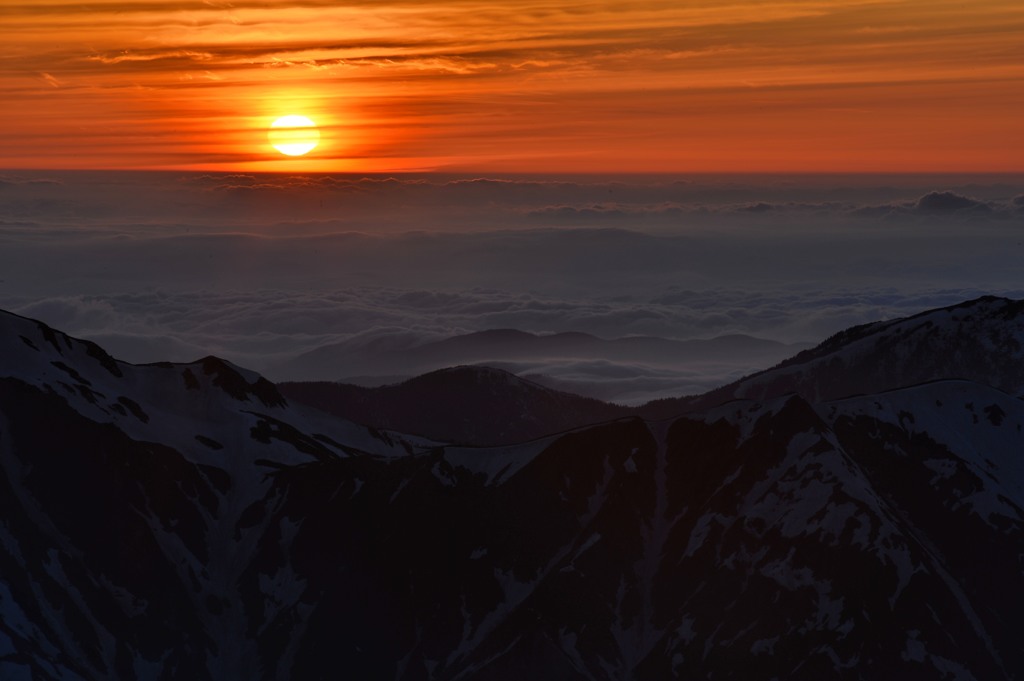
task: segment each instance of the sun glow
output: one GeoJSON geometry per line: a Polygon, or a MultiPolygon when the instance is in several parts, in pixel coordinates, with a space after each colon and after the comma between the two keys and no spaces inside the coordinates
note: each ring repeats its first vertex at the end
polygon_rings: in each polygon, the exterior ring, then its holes
{"type": "Polygon", "coordinates": [[[726,3],[641,0],[626,2],[512,0],[508,3],[416,1],[370,3],[140,0],[0,0],[3,47],[0,83],[6,130],[0,156],[2,168],[123,168],[305,172],[683,172],[1024,172],[1024,63],[1019,57],[1024,15],[1022,0],[900,0],[738,0],[726,3]],[[292,127],[284,122],[298,114],[311,119],[292,127]]]}
{"type": "Polygon", "coordinates": [[[295,115],[286,115],[274,121],[268,133],[268,138],[272,146],[281,153],[290,156],[302,156],[310,152],[319,144],[320,134],[314,122],[305,116],[295,115]]]}

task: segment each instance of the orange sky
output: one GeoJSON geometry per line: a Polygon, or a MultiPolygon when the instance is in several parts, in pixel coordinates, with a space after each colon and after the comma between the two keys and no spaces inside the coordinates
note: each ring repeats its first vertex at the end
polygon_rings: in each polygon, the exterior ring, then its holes
{"type": "Polygon", "coordinates": [[[0,152],[0,168],[175,168],[228,170],[343,171],[459,170],[484,172],[947,171],[1024,171],[1024,4],[1019,0],[725,0],[569,0],[447,0],[207,0],[184,2],[169,0],[0,0],[0,90],[7,130],[0,152]],[[305,158],[284,158],[268,145],[265,131],[273,119],[288,113],[307,115],[322,127],[322,145],[305,158]]]}

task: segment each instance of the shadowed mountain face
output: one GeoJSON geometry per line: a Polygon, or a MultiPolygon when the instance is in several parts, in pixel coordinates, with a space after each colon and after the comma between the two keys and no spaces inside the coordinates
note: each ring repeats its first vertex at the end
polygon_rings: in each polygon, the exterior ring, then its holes
{"type": "MultiPolygon", "coordinates": [[[[946,380],[847,398],[788,396],[735,400],[659,421],[627,417],[500,448],[461,447],[378,431],[290,403],[259,376],[212,358],[189,365],[131,366],[31,320],[3,314],[0,327],[0,679],[428,679],[661,680],[669,678],[770,679],[1020,679],[1024,668],[1020,548],[1024,543],[1024,409],[1019,384],[994,387],[975,380],[946,380]]],[[[1015,318],[1003,300],[967,304],[971,319],[949,310],[933,313],[1011,337],[1015,318]]],[[[901,353],[901,321],[800,360],[805,364],[893,334],[890,352],[901,353]]],[[[936,367],[961,346],[932,344],[936,367]]]]}

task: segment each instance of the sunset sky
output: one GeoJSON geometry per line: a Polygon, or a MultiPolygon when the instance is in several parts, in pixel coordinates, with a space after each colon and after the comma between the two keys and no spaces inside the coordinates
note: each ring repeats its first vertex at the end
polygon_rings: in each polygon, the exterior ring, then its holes
{"type": "Polygon", "coordinates": [[[1023,171],[1024,165],[1024,4],[1017,0],[737,0],[723,3],[704,0],[514,0],[498,4],[481,0],[212,0],[181,2],[170,0],[1,0],[0,97],[6,113],[0,168],[140,168],[360,172],[428,170],[507,172],[879,171],[1023,171]],[[307,115],[321,126],[322,144],[305,158],[285,158],[268,146],[266,128],[285,113],[307,115]]]}

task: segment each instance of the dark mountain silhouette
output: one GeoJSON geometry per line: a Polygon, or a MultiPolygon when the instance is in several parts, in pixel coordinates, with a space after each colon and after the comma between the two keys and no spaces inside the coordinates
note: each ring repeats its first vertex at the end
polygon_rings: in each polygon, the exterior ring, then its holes
{"type": "MultiPolygon", "coordinates": [[[[16,680],[355,679],[601,681],[675,679],[1021,679],[1024,673],[1020,546],[1024,546],[1024,400],[1011,368],[998,373],[997,387],[978,380],[940,380],[894,389],[892,381],[915,379],[924,368],[860,376],[873,361],[897,371],[927,347],[933,366],[985,376],[989,367],[1019,363],[1019,302],[985,299],[905,320],[852,329],[793,362],[735,385],[762,392],[657,421],[627,416],[500,448],[457,446],[373,429],[300,405],[258,375],[212,357],[192,364],[130,365],[35,321],[0,313],[0,678],[16,680]],[[864,388],[859,396],[833,397],[821,391],[834,384],[864,388]],[[806,394],[769,395],[785,383],[789,379],[806,394]],[[989,348],[983,360],[968,347],[989,348]]],[[[478,379],[521,395],[522,382],[491,372],[459,370],[455,380],[478,379]]]]}
{"type": "Polygon", "coordinates": [[[369,426],[419,435],[436,440],[483,446],[523,442],[566,430],[631,414],[633,410],[564,392],[552,390],[499,369],[484,367],[455,367],[434,372],[391,386],[368,388],[338,383],[282,383],[278,386],[288,398],[369,426]]]}
{"type": "Polygon", "coordinates": [[[673,366],[688,362],[734,361],[741,357],[755,366],[772,364],[807,346],[786,344],[742,335],[722,336],[714,339],[677,341],[654,337],[629,337],[607,340],[583,333],[571,332],[539,335],[512,329],[497,329],[466,334],[438,341],[419,343],[402,338],[379,337],[366,339],[357,338],[309,351],[278,367],[276,373],[304,380],[323,380],[327,378],[345,382],[350,377],[359,377],[359,383],[368,383],[375,377],[414,376],[452,366],[510,362],[541,362],[555,358],[579,360],[593,359],[614,362],[639,362],[650,365],[673,366]]]}

